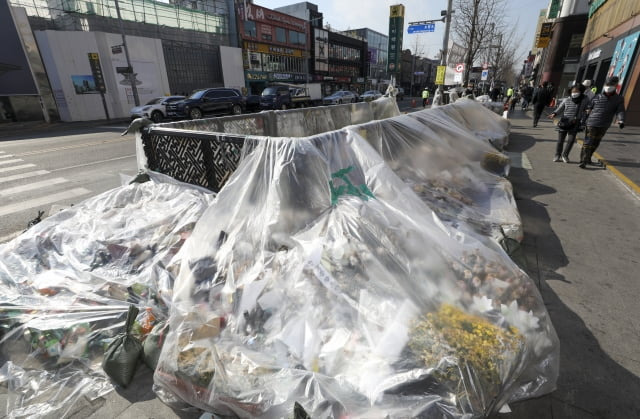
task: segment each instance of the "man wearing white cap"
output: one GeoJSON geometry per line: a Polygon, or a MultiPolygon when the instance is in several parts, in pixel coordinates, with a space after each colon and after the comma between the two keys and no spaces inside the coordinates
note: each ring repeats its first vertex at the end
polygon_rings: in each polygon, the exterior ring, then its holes
{"type": "Polygon", "coordinates": [[[584,94],[590,102],[593,98],[594,98],[595,94],[591,89],[592,81],[588,79],[582,82],[582,84],[585,88],[585,90],[584,94]]]}

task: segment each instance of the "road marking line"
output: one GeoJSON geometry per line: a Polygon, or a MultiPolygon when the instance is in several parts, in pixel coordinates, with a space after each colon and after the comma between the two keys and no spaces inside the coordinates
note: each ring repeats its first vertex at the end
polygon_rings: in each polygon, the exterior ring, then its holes
{"type": "Polygon", "coordinates": [[[4,155],[0,155],[0,159],[13,157],[13,155],[7,154],[2,154],[4,155]]]}
{"type": "MultiPolygon", "coordinates": [[[[134,155],[131,155],[114,158],[100,161],[72,166],[56,169],[50,170],[53,172],[64,170],[72,169],[82,167],[93,165],[124,159],[135,157],[136,157],[135,153],[134,155]]],[[[137,166],[134,168],[132,168],[137,170],[137,166]]]]}
{"type": "MultiPolygon", "coordinates": [[[[596,158],[604,163],[606,169],[610,170],[613,174],[634,191],[640,195],[640,187],[636,184],[630,179],[622,173],[614,166],[610,164],[607,160],[598,153],[594,152],[593,154],[596,158]]],[[[583,144],[583,140],[578,140],[578,142],[581,146],[583,144]]]]}
{"type": "Polygon", "coordinates": [[[0,168],[0,173],[5,172],[11,171],[18,170],[25,168],[35,167],[37,165],[33,164],[26,164],[22,165],[4,168],[0,168]]]}
{"type": "Polygon", "coordinates": [[[66,199],[85,195],[92,192],[90,190],[83,188],[77,188],[54,194],[44,196],[30,200],[25,201],[0,207],[0,216],[3,216],[48,204],[66,199]]]}
{"type": "Polygon", "coordinates": [[[6,160],[0,161],[0,165],[4,165],[14,163],[22,162],[24,160],[20,159],[14,159],[12,160],[6,160]]]}
{"type": "Polygon", "coordinates": [[[527,170],[532,170],[533,168],[531,162],[525,152],[504,152],[504,154],[508,156],[511,161],[511,167],[516,168],[523,168],[527,170]]]}
{"type": "Polygon", "coordinates": [[[52,178],[43,181],[31,183],[10,188],[4,190],[0,190],[0,197],[4,197],[15,194],[45,187],[59,184],[69,182],[69,180],[62,178],[52,178]]]}
{"type": "Polygon", "coordinates": [[[16,180],[19,180],[31,177],[33,177],[50,173],[49,171],[45,170],[36,170],[38,171],[29,172],[16,175],[9,176],[0,178],[0,183],[8,182],[16,180]]]}
{"type": "Polygon", "coordinates": [[[126,137],[122,137],[122,139],[109,140],[105,140],[87,143],[66,146],[47,149],[43,149],[34,151],[21,153],[17,154],[19,156],[25,156],[45,153],[70,149],[86,147],[96,145],[101,145],[105,144],[116,143],[126,141],[130,141],[130,139],[126,137]]]}

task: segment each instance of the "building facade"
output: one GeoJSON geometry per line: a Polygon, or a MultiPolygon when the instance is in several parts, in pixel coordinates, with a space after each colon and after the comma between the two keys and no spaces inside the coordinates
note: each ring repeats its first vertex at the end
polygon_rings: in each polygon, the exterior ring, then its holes
{"type": "Polygon", "coordinates": [[[260,94],[265,87],[272,83],[306,83],[310,78],[308,61],[311,54],[310,45],[310,27],[308,21],[274,10],[269,9],[249,3],[238,2],[237,11],[237,24],[243,52],[243,60],[247,94],[260,94]]]}
{"type": "MultiPolygon", "coordinates": [[[[28,114],[21,110],[29,105],[44,108],[45,120],[60,119],[70,121],[127,117],[137,98],[140,104],[152,98],[170,94],[187,94],[196,89],[221,86],[242,87],[237,77],[231,82],[225,79],[225,74],[230,77],[242,72],[242,56],[239,49],[225,50],[225,64],[221,58],[221,48],[227,48],[230,41],[229,30],[230,16],[233,12],[232,0],[211,0],[205,5],[210,11],[197,10],[199,2],[194,2],[189,10],[179,5],[144,0],[77,0],[72,2],[47,0],[0,0],[11,7],[12,15],[19,19],[17,25],[22,33],[20,38],[26,51],[30,51],[30,63],[38,88],[38,96],[10,96],[0,89],[0,97],[4,110],[16,115],[28,114]],[[125,56],[122,35],[126,35],[130,61],[125,56]]],[[[25,119],[39,119],[31,111],[25,119]]]]}
{"type": "Polygon", "coordinates": [[[343,32],[351,36],[355,36],[367,41],[367,70],[366,74],[367,78],[367,89],[377,89],[379,84],[383,84],[384,81],[390,79],[387,72],[388,58],[388,45],[389,41],[388,36],[368,28],[361,28],[343,32]]]}
{"type": "Polygon", "coordinates": [[[302,2],[275,9],[280,12],[286,13],[308,22],[311,32],[309,51],[309,67],[310,81],[322,84],[323,95],[328,95],[338,90],[351,90],[361,93],[368,87],[369,57],[366,36],[355,31],[336,32],[323,25],[323,14],[318,11],[317,5],[307,2],[302,2]]]}
{"type": "Polygon", "coordinates": [[[367,60],[368,54],[367,41],[335,32],[328,31],[328,69],[326,72],[318,71],[315,76],[316,80],[322,80],[324,83],[324,91],[328,93],[339,90],[348,90],[356,92],[360,94],[364,92],[366,88],[367,60]]]}
{"type": "Polygon", "coordinates": [[[597,0],[591,2],[588,12],[588,22],[582,45],[581,55],[579,59],[576,80],[592,79],[599,92],[609,76],[619,76],[618,92],[624,96],[627,113],[625,124],[640,126],[640,73],[638,40],[640,33],[640,3],[636,0],[597,0]]]}
{"type": "Polygon", "coordinates": [[[551,30],[549,41],[542,41],[547,44],[543,53],[543,57],[540,68],[539,77],[540,82],[548,81],[554,84],[558,97],[566,96],[575,80],[581,53],[581,46],[587,24],[588,0],[583,0],[551,0],[546,17],[546,23],[551,30]]]}

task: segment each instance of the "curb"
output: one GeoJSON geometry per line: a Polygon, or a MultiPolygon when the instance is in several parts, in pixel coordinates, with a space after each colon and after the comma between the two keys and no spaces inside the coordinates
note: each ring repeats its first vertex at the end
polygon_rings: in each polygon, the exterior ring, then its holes
{"type": "MultiPolygon", "coordinates": [[[[612,165],[602,156],[599,153],[595,152],[592,154],[603,164],[604,168],[608,170],[622,182],[640,197],[640,186],[636,184],[613,165],[612,165]]],[[[584,141],[583,139],[575,139],[582,147],[584,141]]]]}

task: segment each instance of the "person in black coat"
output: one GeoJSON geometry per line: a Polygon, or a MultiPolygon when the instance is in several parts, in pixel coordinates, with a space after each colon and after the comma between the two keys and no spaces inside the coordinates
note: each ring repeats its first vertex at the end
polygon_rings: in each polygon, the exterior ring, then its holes
{"type": "Polygon", "coordinates": [[[533,95],[532,102],[534,105],[534,112],[533,127],[537,127],[538,122],[543,111],[549,104],[551,100],[551,95],[549,91],[549,87],[548,82],[544,82],[543,84],[536,89],[533,95]]]}
{"type": "Polygon", "coordinates": [[[528,110],[529,103],[532,101],[533,93],[534,93],[534,89],[532,85],[526,85],[522,90],[522,110],[524,111],[528,110]]]}
{"type": "Polygon", "coordinates": [[[615,76],[608,79],[603,89],[603,92],[594,96],[587,108],[586,132],[581,152],[581,160],[579,167],[584,169],[587,164],[592,164],[591,157],[598,147],[603,137],[614,120],[614,116],[620,129],[624,128],[625,106],[623,97],[617,93],[616,89],[619,82],[619,78],[615,76]]]}

